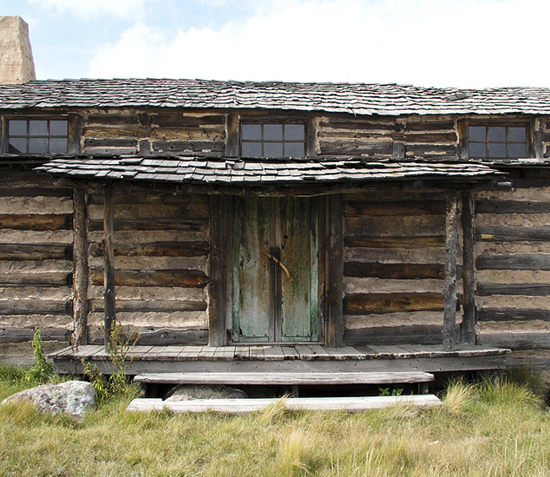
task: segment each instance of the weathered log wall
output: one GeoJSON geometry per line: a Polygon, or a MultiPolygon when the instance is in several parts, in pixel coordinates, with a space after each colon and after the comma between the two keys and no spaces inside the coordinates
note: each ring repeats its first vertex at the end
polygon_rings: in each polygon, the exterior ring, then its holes
{"type": "Polygon", "coordinates": [[[417,157],[434,158],[448,160],[456,160],[458,140],[456,129],[456,121],[449,117],[427,118],[416,116],[397,118],[356,118],[339,116],[324,117],[319,120],[317,134],[317,150],[319,154],[335,155],[344,154],[383,157],[417,157]]]}
{"type": "Polygon", "coordinates": [[[345,342],[349,344],[389,344],[408,343],[429,344],[442,342],[445,239],[445,196],[432,194],[395,192],[381,190],[378,194],[350,194],[345,196],[344,209],[344,297],[345,342]]]}
{"type": "MultiPolygon", "coordinates": [[[[133,190],[123,185],[116,186],[114,199],[116,318],[123,325],[131,325],[139,329],[142,335],[141,343],[158,344],[204,343],[208,340],[207,297],[209,243],[208,228],[209,207],[208,196],[195,196],[155,192],[147,190],[133,190]]],[[[101,326],[104,308],[103,297],[103,238],[103,194],[97,193],[89,197],[89,257],[90,277],[88,322],[92,342],[103,341],[101,326]]]]}
{"type": "Polygon", "coordinates": [[[72,253],[73,245],[72,224],[73,210],[72,189],[58,186],[53,179],[31,172],[19,171],[2,168],[0,176],[0,342],[18,342],[32,339],[35,329],[41,327],[44,340],[67,340],[72,326],[72,278],[73,268],[72,253]]]}
{"type": "Polygon", "coordinates": [[[87,154],[162,154],[169,153],[192,154],[210,154],[219,155],[223,153],[225,146],[225,129],[226,115],[218,114],[179,112],[148,112],[136,110],[114,110],[110,111],[95,111],[83,112],[83,126],[81,140],[81,150],[87,154]]]}
{"type": "Polygon", "coordinates": [[[521,178],[522,173],[512,173],[514,189],[506,191],[480,192],[476,194],[475,238],[478,321],[477,334],[478,343],[512,347],[516,349],[527,348],[550,347],[550,186],[541,185],[544,181],[539,177],[530,181],[521,178]]]}

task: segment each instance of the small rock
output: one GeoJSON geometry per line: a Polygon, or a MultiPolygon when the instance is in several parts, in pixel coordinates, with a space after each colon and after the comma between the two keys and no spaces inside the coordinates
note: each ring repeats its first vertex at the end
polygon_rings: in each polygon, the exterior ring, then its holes
{"type": "Polygon", "coordinates": [[[222,385],[180,385],[168,391],[165,401],[173,402],[194,400],[197,399],[240,399],[249,397],[244,391],[234,388],[227,387],[222,385]]]}
{"type": "Polygon", "coordinates": [[[3,400],[1,404],[8,402],[19,400],[28,400],[34,403],[41,411],[50,413],[54,415],[61,413],[66,413],[77,418],[82,418],[86,412],[94,407],[95,403],[95,390],[91,384],[81,381],[70,381],[64,383],[53,385],[43,385],[14,394],[3,400]]]}

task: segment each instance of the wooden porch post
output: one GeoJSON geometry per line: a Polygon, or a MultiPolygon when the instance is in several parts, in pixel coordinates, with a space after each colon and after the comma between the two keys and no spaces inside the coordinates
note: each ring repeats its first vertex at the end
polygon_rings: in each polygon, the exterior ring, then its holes
{"type": "Polygon", "coordinates": [[[343,199],[342,195],[333,195],[328,198],[329,241],[328,260],[328,323],[326,339],[326,345],[333,347],[343,346],[343,334],[344,330],[343,319],[343,199]]]}
{"type": "Polygon", "coordinates": [[[109,351],[111,344],[110,338],[112,327],[112,323],[116,320],[115,309],[115,278],[114,255],[114,191],[112,182],[108,182],[105,186],[104,193],[104,241],[105,245],[104,258],[104,320],[105,342],[105,351],[109,351]]]}
{"type": "Polygon", "coordinates": [[[210,200],[210,238],[211,242],[210,253],[210,291],[209,296],[210,300],[209,307],[209,345],[214,347],[227,345],[226,327],[225,272],[225,250],[227,246],[227,236],[228,232],[226,229],[228,211],[227,210],[227,205],[229,201],[227,197],[211,195],[210,200]]]}
{"type": "Polygon", "coordinates": [[[464,311],[463,320],[461,326],[461,339],[463,343],[470,344],[475,344],[476,340],[476,335],[475,331],[476,323],[475,280],[474,239],[474,230],[473,226],[474,206],[472,196],[470,192],[464,192],[462,195],[462,219],[463,241],[463,270],[462,274],[463,286],[463,307],[464,311]]]}
{"type": "Polygon", "coordinates": [[[73,315],[74,329],[72,339],[73,346],[88,343],[88,327],[87,323],[88,311],[88,274],[89,276],[87,253],[88,248],[87,231],[87,195],[85,190],[81,188],[75,188],[73,194],[73,255],[74,271],[73,280],[74,294],[73,315]]]}
{"type": "Polygon", "coordinates": [[[455,346],[456,336],[456,314],[457,292],[457,257],[458,235],[458,193],[455,192],[448,195],[446,199],[446,228],[445,259],[444,276],[445,280],[444,291],[444,313],[443,336],[443,345],[445,350],[453,350],[455,346]]]}

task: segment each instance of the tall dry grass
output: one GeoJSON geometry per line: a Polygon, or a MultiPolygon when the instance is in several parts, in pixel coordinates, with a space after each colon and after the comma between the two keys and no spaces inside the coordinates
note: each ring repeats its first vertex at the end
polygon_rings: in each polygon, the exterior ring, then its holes
{"type": "MultiPolygon", "coordinates": [[[[0,407],[0,476],[203,476],[228,477],[319,476],[420,477],[477,476],[550,476],[550,422],[548,410],[531,384],[520,384],[517,380],[503,379],[475,385],[460,382],[450,383],[443,397],[445,403],[442,408],[429,410],[397,406],[376,411],[353,414],[342,412],[299,412],[286,410],[283,405],[277,404],[262,412],[236,416],[213,413],[176,415],[170,412],[127,413],[124,409],[131,396],[107,402],[80,422],[64,416],[49,417],[24,404],[0,407]]],[[[0,393],[4,385],[0,378],[0,393]]]]}

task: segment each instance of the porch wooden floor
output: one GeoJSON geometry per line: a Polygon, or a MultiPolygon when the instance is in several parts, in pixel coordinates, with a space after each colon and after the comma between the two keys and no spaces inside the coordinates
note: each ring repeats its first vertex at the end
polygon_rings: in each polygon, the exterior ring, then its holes
{"type": "MultiPolygon", "coordinates": [[[[502,369],[508,349],[473,345],[458,345],[454,351],[444,350],[441,345],[361,346],[334,348],[317,345],[288,345],[230,346],[223,347],[188,346],[134,346],[128,354],[128,360],[133,359],[127,374],[136,374],[146,372],[238,372],[325,371],[329,372],[362,371],[399,371],[418,370],[428,372],[468,371],[502,369]]],[[[100,345],[85,345],[77,349],[69,347],[49,355],[59,372],[78,374],[82,372],[82,360],[95,362],[102,372],[109,372],[108,354],[100,345]]]]}

